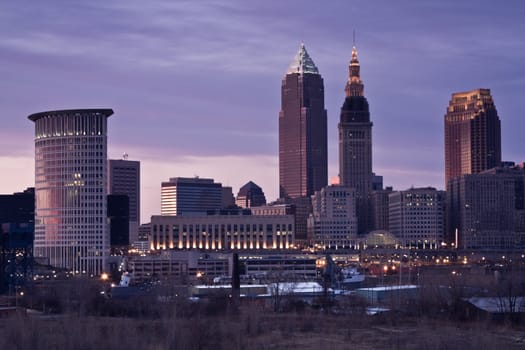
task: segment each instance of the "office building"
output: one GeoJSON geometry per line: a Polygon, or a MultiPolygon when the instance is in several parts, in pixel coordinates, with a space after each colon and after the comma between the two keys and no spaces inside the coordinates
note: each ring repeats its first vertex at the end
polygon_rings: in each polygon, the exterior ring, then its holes
{"type": "Polygon", "coordinates": [[[316,246],[326,249],[338,249],[355,247],[357,244],[357,219],[355,209],[355,193],[353,189],[338,185],[332,185],[323,188],[312,196],[312,213],[308,219],[308,235],[316,246]]]}
{"type": "Polygon", "coordinates": [[[154,250],[167,249],[192,249],[215,250],[237,250],[274,249],[291,249],[294,244],[294,215],[281,215],[263,216],[249,215],[240,211],[237,216],[230,213],[226,215],[205,215],[151,216],[150,248],[154,250]]]}
{"type": "Polygon", "coordinates": [[[215,277],[231,275],[231,254],[226,254],[214,252],[202,252],[195,250],[165,250],[156,255],[136,256],[130,257],[129,262],[129,269],[133,274],[133,283],[141,283],[159,280],[164,281],[186,281],[190,278],[195,279],[200,279],[200,282],[206,282],[211,283],[215,277]]]}
{"type": "Polygon", "coordinates": [[[279,188],[280,198],[293,198],[308,197],[318,190],[327,185],[327,113],[324,103],[324,83],[318,69],[306,50],[304,44],[301,44],[300,50],[290,65],[282,81],[281,96],[281,109],[279,116],[279,188]]]}
{"type": "Polygon", "coordinates": [[[295,206],[288,204],[276,204],[271,204],[260,206],[250,208],[252,215],[268,216],[279,215],[295,215],[295,206]]]}
{"type": "Polygon", "coordinates": [[[130,245],[130,235],[129,231],[130,227],[129,222],[130,211],[129,198],[127,195],[107,195],[107,208],[110,237],[110,245],[112,252],[116,250],[130,245]]]}
{"type": "Polygon", "coordinates": [[[115,159],[108,160],[107,169],[108,173],[107,178],[108,183],[107,187],[109,195],[126,195],[129,199],[129,236],[126,240],[131,244],[138,239],[138,228],[140,224],[140,161],[127,160],[127,155],[122,159],[115,160],[115,159]]]}
{"type": "Polygon", "coordinates": [[[436,249],[444,242],[445,224],[445,216],[446,196],[444,191],[437,190],[431,187],[425,188],[413,188],[403,191],[394,191],[389,194],[389,230],[400,242],[403,246],[436,249]]]}
{"type": "Polygon", "coordinates": [[[22,192],[9,195],[0,195],[0,293],[22,287],[28,282],[32,282],[33,250],[34,231],[35,199],[34,188],[29,188],[22,192]]]}
{"type": "Polygon", "coordinates": [[[501,139],[500,120],[489,89],[478,89],[466,92],[453,93],[445,117],[445,178],[446,184],[450,180],[461,175],[478,173],[499,166],[501,162],[501,139]]]}
{"type": "Polygon", "coordinates": [[[106,261],[109,254],[109,235],[107,221],[107,118],[113,114],[112,109],[79,109],[50,111],[33,114],[27,117],[35,123],[35,188],[36,204],[34,253],[35,257],[47,258],[50,265],[76,273],[99,274],[106,269],[106,261]]]}
{"type": "Polygon", "coordinates": [[[233,194],[233,190],[232,187],[228,186],[222,186],[222,191],[221,208],[231,208],[235,207],[235,198],[233,194]]]}
{"type": "Polygon", "coordinates": [[[392,187],[387,186],[385,189],[373,190],[370,195],[370,201],[371,225],[371,230],[375,231],[378,230],[389,231],[389,196],[393,191],[392,187]]]}
{"type": "Polygon", "coordinates": [[[315,255],[295,254],[264,255],[262,254],[243,254],[239,256],[239,260],[244,268],[244,274],[253,278],[254,277],[261,281],[278,281],[285,278],[289,281],[295,281],[309,279],[316,279],[319,275],[317,264],[318,259],[315,255]]]}
{"type": "Polygon", "coordinates": [[[491,169],[475,174],[466,174],[449,180],[447,191],[449,215],[448,231],[450,235],[448,240],[460,248],[471,249],[509,249],[523,247],[523,241],[525,210],[524,190],[525,186],[525,172],[522,165],[514,167],[500,167],[491,169]]]}
{"type": "Polygon", "coordinates": [[[236,205],[242,208],[248,208],[262,206],[266,204],[266,199],[264,193],[260,187],[251,181],[250,181],[241,187],[238,193],[236,200],[236,205]]]}
{"type": "MultiPolygon", "coordinates": [[[[162,182],[161,189],[161,215],[186,215],[201,214],[205,213],[209,210],[217,210],[223,208],[223,197],[229,199],[230,195],[224,195],[221,183],[215,183],[213,179],[199,178],[197,177],[193,178],[175,177],[166,182],[162,182]]],[[[230,194],[232,196],[230,187],[230,194]]]]}
{"type": "Polygon", "coordinates": [[[138,240],[141,241],[145,241],[149,240],[149,236],[151,231],[151,224],[149,223],[144,223],[146,224],[141,224],[138,231],[139,233],[138,240]]]}
{"type": "Polygon", "coordinates": [[[357,49],[353,46],[351,60],[349,66],[349,77],[345,89],[346,97],[341,110],[339,128],[339,173],[341,185],[355,189],[356,203],[356,211],[358,219],[358,230],[359,234],[367,233],[371,227],[370,203],[369,196],[372,189],[372,183],[377,181],[372,171],[372,124],[370,117],[368,101],[364,95],[364,86],[360,77],[360,64],[357,57],[357,49]]]}
{"type": "Polygon", "coordinates": [[[309,244],[308,239],[307,220],[312,211],[311,200],[310,196],[292,199],[289,198],[285,200],[281,199],[268,205],[256,207],[251,207],[250,209],[253,215],[293,215],[295,219],[295,242],[298,246],[309,244]]]}

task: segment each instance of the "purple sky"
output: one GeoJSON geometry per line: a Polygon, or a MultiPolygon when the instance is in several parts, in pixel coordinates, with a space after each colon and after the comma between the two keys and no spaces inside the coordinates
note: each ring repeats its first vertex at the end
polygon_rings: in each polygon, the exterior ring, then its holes
{"type": "Polygon", "coordinates": [[[337,126],[352,45],[352,32],[355,27],[362,76],[373,122],[374,172],[384,176],[384,183],[403,190],[413,185],[444,187],[443,118],[451,93],[483,87],[491,89],[502,123],[503,159],[521,162],[525,160],[523,92],[525,88],[525,4],[522,0],[492,1],[347,1],[183,1],[95,0],[76,2],[55,0],[28,4],[6,0],[0,4],[0,102],[2,109],[0,148],[0,193],[11,193],[34,185],[33,126],[26,115],[47,110],[73,108],[113,108],[116,114],[109,119],[109,158],[120,158],[123,152],[142,162],[142,220],[147,221],[150,215],[160,213],[160,182],[176,176],[212,177],[237,191],[249,179],[261,186],[270,201],[278,195],[278,121],[281,79],[303,40],[324,79],[329,135],[329,178],[338,174],[337,126]]]}

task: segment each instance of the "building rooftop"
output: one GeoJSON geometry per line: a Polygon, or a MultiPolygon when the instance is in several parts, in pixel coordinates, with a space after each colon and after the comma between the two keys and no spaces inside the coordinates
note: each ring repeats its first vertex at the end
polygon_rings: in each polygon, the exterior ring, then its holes
{"type": "Polygon", "coordinates": [[[252,181],[250,181],[241,187],[238,193],[238,196],[249,196],[247,195],[251,192],[262,193],[262,189],[252,181]]]}
{"type": "Polygon", "coordinates": [[[102,114],[108,117],[114,113],[112,109],[71,109],[65,110],[57,110],[41,112],[32,114],[28,116],[28,120],[29,119],[34,122],[44,117],[49,116],[68,114],[84,114],[88,113],[93,114],[102,114]]]}
{"type": "Polygon", "coordinates": [[[288,69],[286,74],[290,74],[297,73],[302,74],[306,73],[315,74],[319,74],[319,71],[315,64],[307,52],[304,43],[301,43],[300,48],[294,59],[291,63],[288,69]]]}
{"type": "Polygon", "coordinates": [[[401,290],[416,289],[419,287],[416,285],[392,285],[390,286],[383,286],[367,288],[361,288],[357,289],[360,291],[373,292],[382,292],[386,291],[401,290]]]}
{"type": "Polygon", "coordinates": [[[509,303],[509,297],[476,297],[465,299],[470,303],[476,307],[490,313],[517,312],[525,312],[525,296],[513,297],[514,306],[509,303]]]}

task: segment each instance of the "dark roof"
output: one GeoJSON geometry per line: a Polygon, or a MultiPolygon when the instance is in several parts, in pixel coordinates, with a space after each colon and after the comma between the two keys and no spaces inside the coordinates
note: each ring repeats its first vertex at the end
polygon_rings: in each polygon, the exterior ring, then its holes
{"type": "Polygon", "coordinates": [[[104,115],[107,117],[111,116],[114,113],[112,109],[70,109],[68,110],[58,110],[41,112],[32,114],[28,116],[28,120],[29,119],[34,122],[43,117],[53,115],[64,114],[91,113],[96,114],[94,113],[99,113],[104,115]]]}
{"type": "Polygon", "coordinates": [[[356,122],[361,123],[365,122],[366,123],[370,122],[369,107],[368,102],[366,98],[362,96],[348,96],[345,100],[343,105],[341,109],[340,121],[345,123],[349,123],[356,122]]]}
{"type": "Polygon", "coordinates": [[[238,196],[247,196],[249,192],[254,193],[258,193],[258,194],[262,193],[262,189],[252,181],[250,181],[241,187],[238,193],[238,196]]]}
{"type": "Polygon", "coordinates": [[[348,96],[350,97],[346,97],[343,105],[341,110],[344,111],[367,112],[369,111],[369,106],[366,98],[362,96],[348,96]]]}

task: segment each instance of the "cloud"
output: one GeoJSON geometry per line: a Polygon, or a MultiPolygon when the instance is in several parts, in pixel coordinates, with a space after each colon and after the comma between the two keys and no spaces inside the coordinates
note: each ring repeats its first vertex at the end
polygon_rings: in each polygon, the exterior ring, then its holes
{"type": "MultiPolygon", "coordinates": [[[[13,13],[0,28],[4,27],[11,34],[0,41],[0,49],[28,54],[61,57],[75,57],[120,69],[164,70],[168,69],[181,70],[194,69],[214,71],[245,72],[265,74],[274,67],[278,67],[289,59],[282,50],[275,50],[275,45],[283,40],[267,41],[271,26],[265,26],[262,19],[248,12],[233,11],[233,7],[223,5],[216,1],[198,2],[183,2],[159,1],[148,3],[131,1],[124,4],[113,2],[98,2],[94,1],[89,6],[70,4],[64,8],[65,15],[57,19],[53,6],[40,8],[41,13],[35,20],[39,26],[19,25],[17,31],[10,30],[10,23],[24,20],[20,17],[27,16],[28,9],[12,8],[13,13]],[[85,25],[91,22],[99,24],[92,27],[85,25]]],[[[275,31],[271,35],[286,39],[286,31],[275,31]]]]}

